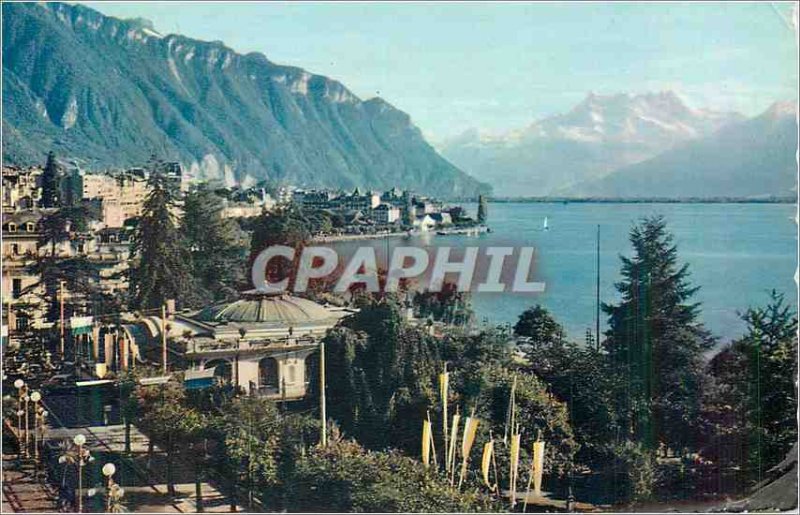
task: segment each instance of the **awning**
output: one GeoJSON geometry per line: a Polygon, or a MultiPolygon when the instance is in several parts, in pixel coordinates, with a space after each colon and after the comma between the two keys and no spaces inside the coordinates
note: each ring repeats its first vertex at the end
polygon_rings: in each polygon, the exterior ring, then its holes
{"type": "Polygon", "coordinates": [[[190,390],[207,388],[213,386],[214,382],[214,376],[215,368],[199,370],[187,370],[184,374],[184,384],[185,388],[190,390]]]}
{"type": "Polygon", "coordinates": [[[71,334],[74,335],[90,334],[92,331],[93,321],[93,317],[89,316],[82,317],[71,317],[70,322],[71,334]]]}

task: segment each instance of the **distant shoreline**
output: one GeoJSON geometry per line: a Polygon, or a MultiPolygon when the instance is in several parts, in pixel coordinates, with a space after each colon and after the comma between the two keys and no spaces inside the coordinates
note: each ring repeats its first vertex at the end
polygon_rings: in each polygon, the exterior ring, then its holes
{"type": "MultiPolygon", "coordinates": [[[[559,203],[563,204],[580,203],[640,204],[757,204],[797,204],[797,197],[792,197],[742,198],[732,197],[706,198],[661,198],[657,197],[647,198],[574,198],[552,197],[489,197],[487,202],[494,203],[559,203]]],[[[475,202],[475,199],[455,199],[455,201],[468,202],[475,202]]]]}

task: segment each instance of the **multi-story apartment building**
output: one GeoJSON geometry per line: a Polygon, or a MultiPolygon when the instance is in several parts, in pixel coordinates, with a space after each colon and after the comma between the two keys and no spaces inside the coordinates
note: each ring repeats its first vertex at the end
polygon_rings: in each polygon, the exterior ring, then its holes
{"type": "MultiPolygon", "coordinates": [[[[42,257],[53,256],[64,258],[82,257],[95,266],[89,280],[94,282],[100,291],[110,294],[118,294],[126,291],[128,286],[124,273],[127,269],[131,231],[127,229],[105,229],[84,233],[72,233],[69,237],[55,243],[44,241],[41,222],[48,212],[29,210],[5,215],[2,226],[2,278],[3,318],[8,321],[10,344],[16,344],[20,335],[30,328],[48,328],[55,321],[47,316],[47,299],[55,299],[59,294],[57,284],[45,284],[35,265],[42,257]]],[[[71,306],[80,306],[86,300],[76,296],[67,287],[63,296],[71,306]]]]}
{"type": "Polygon", "coordinates": [[[20,210],[31,209],[37,206],[41,193],[41,178],[43,170],[37,167],[27,168],[23,168],[12,166],[4,166],[2,170],[2,209],[4,213],[9,213],[20,210]]]}
{"type": "Polygon", "coordinates": [[[39,327],[43,321],[44,305],[42,298],[44,290],[39,277],[32,269],[40,250],[40,225],[41,213],[32,211],[5,214],[2,226],[2,255],[3,259],[2,278],[3,318],[8,321],[10,344],[17,344],[17,335],[31,327],[39,327]]]}
{"type": "Polygon", "coordinates": [[[76,170],[67,175],[65,180],[69,185],[68,189],[72,194],[73,202],[91,200],[99,202],[102,222],[107,227],[122,227],[127,219],[140,216],[143,208],[144,202],[150,190],[147,171],[141,168],[134,168],[114,175],[110,174],[89,173],[82,171],[76,170]]]}
{"type": "Polygon", "coordinates": [[[401,212],[400,208],[387,203],[381,203],[371,211],[372,216],[371,217],[374,222],[378,224],[385,225],[391,224],[400,219],[401,217],[401,212]]]}

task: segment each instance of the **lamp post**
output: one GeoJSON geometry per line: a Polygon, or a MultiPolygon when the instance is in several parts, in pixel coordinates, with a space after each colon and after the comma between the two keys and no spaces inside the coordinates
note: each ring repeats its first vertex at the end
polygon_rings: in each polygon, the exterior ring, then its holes
{"type": "Polygon", "coordinates": [[[73,438],[73,442],[77,447],[78,475],[78,490],[77,494],[78,504],[78,512],[83,513],[82,484],[82,471],[84,464],[93,460],[88,450],[84,449],[83,447],[86,442],[86,437],[82,434],[78,434],[73,438]]]}
{"type": "Polygon", "coordinates": [[[111,513],[115,513],[121,511],[120,501],[124,494],[124,489],[114,482],[113,477],[117,469],[113,463],[106,463],[102,468],[102,474],[107,478],[106,493],[106,512],[111,513]]]}
{"type": "Polygon", "coordinates": [[[24,402],[25,431],[25,454],[29,456],[29,431],[30,433],[29,424],[29,402],[31,399],[30,395],[26,393],[23,398],[24,402]]]}
{"type": "Polygon", "coordinates": [[[25,413],[24,408],[23,410],[24,399],[27,394],[27,387],[22,379],[16,379],[14,385],[18,391],[18,411],[17,409],[18,423],[17,427],[18,429],[17,438],[18,436],[19,454],[21,457],[27,454],[27,450],[23,444],[24,437],[23,434],[24,430],[22,422],[22,418],[25,413]]]}
{"type": "Polygon", "coordinates": [[[34,459],[38,462],[38,436],[39,424],[38,426],[39,418],[39,404],[38,404],[41,400],[41,393],[37,391],[31,392],[30,399],[34,405],[33,407],[34,411],[34,436],[33,440],[34,446],[34,459]]]}
{"type": "MultiPolygon", "coordinates": [[[[39,434],[39,443],[42,448],[42,452],[44,452],[45,438],[45,430],[46,419],[49,413],[44,408],[40,407],[37,414],[39,434]]],[[[38,478],[40,468],[43,469],[43,460],[37,460],[36,474],[38,478]]]]}

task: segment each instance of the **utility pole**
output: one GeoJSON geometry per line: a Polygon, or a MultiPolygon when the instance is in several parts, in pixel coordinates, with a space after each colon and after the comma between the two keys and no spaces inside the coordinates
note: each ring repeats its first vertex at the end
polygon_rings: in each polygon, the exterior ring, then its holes
{"type": "Polygon", "coordinates": [[[62,360],[65,358],[65,315],[64,292],[64,287],[65,283],[64,279],[59,281],[60,313],[60,352],[62,360]]]}
{"type": "Polygon", "coordinates": [[[164,375],[168,374],[167,373],[168,368],[167,357],[167,346],[166,323],[166,305],[162,304],[161,323],[162,345],[162,370],[164,375]]]}
{"type": "Polygon", "coordinates": [[[600,224],[597,225],[596,248],[596,342],[597,350],[600,351],[600,277],[600,224]]]}
{"type": "Polygon", "coordinates": [[[325,344],[323,339],[320,343],[320,358],[319,362],[320,370],[320,401],[321,423],[321,445],[323,448],[327,446],[327,433],[326,422],[327,418],[326,413],[326,399],[325,360],[325,344]]]}

